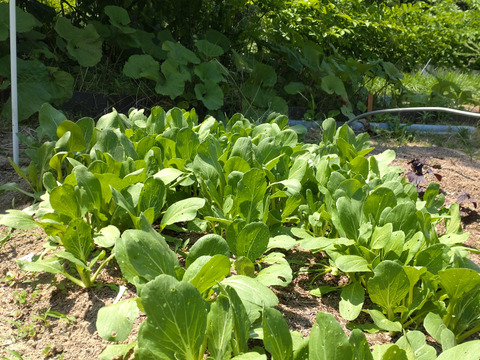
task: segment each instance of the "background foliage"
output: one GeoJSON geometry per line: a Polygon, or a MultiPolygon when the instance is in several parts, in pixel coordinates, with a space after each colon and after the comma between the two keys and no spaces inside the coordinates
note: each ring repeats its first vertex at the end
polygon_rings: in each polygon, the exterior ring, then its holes
{"type": "MultiPolygon", "coordinates": [[[[72,97],[74,91],[108,94],[131,95],[144,106],[160,104],[167,107],[176,106],[187,109],[194,107],[202,117],[208,113],[223,119],[223,114],[240,111],[257,119],[263,119],[272,111],[286,113],[289,107],[301,106],[308,109],[304,119],[322,119],[330,115],[349,117],[366,109],[367,94],[372,91],[372,84],[383,84],[373,90],[382,104],[390,106],[412,101],[411,94],[404,86],[401,73],[413,71],[426,65],[465,69],[479,70],[478,42],[480,27],[479,5],[477,1],[352,1],[338,0],[296,1],[276,0],[262,1],[248,0],[154,2],[150,1],[99,1],[87,0],[74,2],[58,1],[19,1],[17,16],[18,28],[20,119],[26,119],[36,113],[44,102],[60,105],[72,97]]],[[[2,118],[10,117],[9,82],[8,3],[0,2],[0,50],[5,56],[0,59],[2,118]]],[[[452,97],[457,105],[472,99],[447,87],[440,92],[440,102],[452,97]]],[[[414,100],[429,102],[428,96],[414,100]]]]}

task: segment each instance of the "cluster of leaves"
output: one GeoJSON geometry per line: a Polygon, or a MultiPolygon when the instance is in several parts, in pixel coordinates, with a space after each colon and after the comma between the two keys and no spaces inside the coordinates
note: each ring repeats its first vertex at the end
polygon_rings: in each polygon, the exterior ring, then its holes
{"type": "MultiPolygon", "coordinates": [[[[273,308],[279,301],[269,286],[287,286],[293,276],[285,254],[295,246],[326,253],[325,272],[344,273],[350,281],[343,287],[313,289],[312,293],[320,295],[332,290],[341,292],[340,314],[353,325],[362,310],[369,313],[375,329],[399,333],[421,324],[445,348],[444,356],[461,350],[478,351],[478,342],[454,346],[480,329],[480,269],[467,258],[468,250],[461,245],[469,235],[461,232],[458,203],[446,208],[438,184],[431,183],[420,200],[416,187],[400,176],[401,170],[388,166],[395,156],[393,150],[365,158],[370,151],[368,134],[357,135],[346,125],[337,129],[334,119],[324,120],[322,139],[318,144],[299,143],[305,128],[288,128],[286,116],[272,114],[266,123],[254,124],[238,113],[223,124],[210,116],[200,123],[194,110],[153,108],[147,117],[142,110],[132,109],[127,116],[113,111],[96,121],[86,117],[74,123],[47,104],[42,107],[36,138],[26,138],[31,163],[28,169],[15,168],[30,183],[39,202],[26,211],[12,211],[0,217],[1,224],[19,228],[41,226],[49,236],[47,250],[30,261],[18,260],[19,266],[28,271],[44,271],[63,275],[83,288],[93,286],[100,271],[115,257],[126,280],[136,286],[138,296],[101,309],[97,325],[101,336],[115,342],[125,341],[140,310],[147,315],[135,343],[111,345],[102,355],[105,359],[134,350],[139,358],[162,358],[202,359],[207,348],[211,358],[265,359],[262,350],[248,348],[251,336],[262,339],[267,351],[278,359],[317,359],[341,351],[348,359],[359,352],[372,356],[360,329],[347,339],[329,315],[319,314],[309,341],[289,332],[284,319],[273,308]],[[198,231],[209,233],[177,254],[171,248],[179,249],[183,243],[171,233],[198,231]],[[434,227],[443,221],[447,230],[440,236],[434,227]]],[[[434,360],[435,356],[420,333],[408,332],[396,344],[380,347],[373,353],[376,358],[389,359],[399,352],[412,360],[420,347],[434,360]]],[[[0,190],[16,188],[11,183],[0,190]]]]}
{"type": "MultiPolygon", "coordinates": [[[[423,63],[445,64],[448,59],[458,63],[467,61],[453,51],[461,47],[456,45],[478,38],[476,7],[463,12],[449,1],[430,4],[423,3],[387,5],[383,3],[366,4],[361,1],[288,2],[280,0],[266,2],[237,0],[219,4],[213,1],[194,1],[185,8],[180,1],[174,5],[149,3],[100,6],[92,1],[77,2],[76,7],[55,16],[47,6],[34,6],[31,13],[18,9],[19,57],[19,118],[26,119],[36,112],[45,101],[57,106],[71,98],[75,84],[75,90],[90,88],[97,92],[125,92],[131,94],[144,93],[146,98],[154,95],[170,107],[197,108],[202,115],[208,113],[220,118],[224,112],[231,113],[239,111],[252,118],[263,118],[271,111],[287,113],[287,105],[309,107],[308,119],[317,119],[337,115],[336,108],[346,117],[366,110],[367,86],[377,78],[396,95],[407,96],[401,82],[402,75],[393,64],[411,67],[419,61],[423,63]],[[115,84],[115,90],[105,88],[105,84],[115,84]],[[392,32],[398,40],[391,42],[392,32]]],[[[0,48],[8,55],[8,10],[6,3],[0,3],[0,48]]],[[[436,92],[442,100],[446,91],[459,102],[470,100],[468,94],[440,80],[436,92]]],[[[10,77],[8,56],[0,59],[0,91],[8,90],[10,77]]],[[[10,102],[6,101],[1,116],[10,117],[10,102]]],[[[411,96],[416,101],[437,101],[428,97],[411,96]]]]}
{"type": "Polygon", "coordinates": [[[271,37],[273,42],[283,43],[283,38],[295,42],[299,39],[307,38],[317,43],[327,55],[336,50],[345,56],[352,56],[358,60],[382,59],[396,64],[406,71],[413,69],[420,64],[432,63],[438,66],[459,67],[467,65],[475,56],[472,52],[472,39],[478,39],[478,3],[473,1],[463,2],[464,8],[456,1],[429,2],[419,1],[364,1],[325,0],[316,2],[300,1],[290,8],[269,12],[266,21],[268,25],[267,37],[271,37]],[[464,49],[459,51],[455,48],[464,49]]]}

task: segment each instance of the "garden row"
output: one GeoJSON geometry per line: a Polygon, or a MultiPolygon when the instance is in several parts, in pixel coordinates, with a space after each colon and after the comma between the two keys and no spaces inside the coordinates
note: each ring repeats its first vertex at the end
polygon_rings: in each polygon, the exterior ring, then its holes
{"type": "MultiPolygon", "coordinates": [[[[436,350],[425,343],[425,335],[412,329],[423,327],[445,349],[439,359],[456,358],[458,353],[478,354],[479,341],[462,342],[480,330],[480,269],[467,258],[469,249],[461,245],[469,236],[461,228],[458,203],[446,208],[438,184],[431,183],[420,198],[416,186],[405,181],[400,169],[388,165],[396,157],[392,150],[366,158],[371,149],[367,133],[356,135],[346,124],[337,129],[334,119],[323,121],[322,140],[317,144],[303,144],[304,127],[289,127],[285,116],[273,114],[263,124],[254,124],[238,113],[223,123],[210,116],[200,123],[195,110],[153,108],[147,117],[142,110],[132,109],[127,116],[113,111],[97,120],[83,118],[75,123],[47,104],[41,108],[36,138],[24,138],[31,163],[27,169],[15,168],[30,185],[37,203],[24,211],[12,210],[0,217],[0,224],[18,228],[42,227],[48,236],[47,250],[30,261],[18,260],[19,267],[27,271],[61,274],[79,286],[91,287],[108,261],[117,261],[125,279],[136,287],[138,296],[100,309],[97,324],[99,334],[108,341],[121,342],[127,338],[140,311],[146,314],[135,343],[110,345],[101,356],[103,360],[134,350],[138,359],[203,359],[206,352],[213,359],[266,359],[262,349],[250,348],[250,338],[262,339],[265,349],[276,359],[436,359],[436,350]],[[279,301],[270,287],[286,287],[293,279],[288,254],[296,247],[329,255],[323,271],[347,275],[348,283],[342,287],[317,289],[318,294],[337,290],[341,297],[339,312],[344,319],[354,322],[362,311],[367,312],[377,330],[404,335],[394,344],[379,346],[371,353],[362,330],[354,330],[348,339],[331,315],[320,313],[308,339],[291,332],[281,314],[274,308],[279,301]],[[193,244],[186,244],[174,235],[184,232],[206,234],[193,244]],[[437,234],[436,224],[444,223],[445,231],[437,234]]],[[[0,190],[19,189],[16,184],[5,184],[0,190]]]]}

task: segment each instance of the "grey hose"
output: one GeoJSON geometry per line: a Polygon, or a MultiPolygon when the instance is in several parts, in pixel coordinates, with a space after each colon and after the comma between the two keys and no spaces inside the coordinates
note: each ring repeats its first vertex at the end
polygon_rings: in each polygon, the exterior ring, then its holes
{"type": "Polygon", "coordinates": [[[358,115],[347,121],[347,124],[350,124],[360,119],[371,115],[375,115],[385,113],[394,113],[411,112],[434,111],[440,111],[458,115],[462,115],[476,118],[480,119],[480,113],[475,113],[467,111],[453,109],[440,107],[411,107],[409,108],[397,108],[377,110],[365,113],[358,115]]]}

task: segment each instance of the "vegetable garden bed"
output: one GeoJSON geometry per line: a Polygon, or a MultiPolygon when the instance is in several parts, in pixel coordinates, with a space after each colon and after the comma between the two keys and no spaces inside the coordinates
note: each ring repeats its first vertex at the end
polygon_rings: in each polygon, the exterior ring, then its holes
{"type": "MultiPolygon", "coordinates": [[[[271,123],[256,127],[238,114],[224,127],[210,118],[198,126],[195,114],[155,109],[149,117],[134,111],[127,117],[112,112],[94,124],[89,119],[73,124],[51,109],[44,109],[42,129],[54,144],[50,151],[45,146],[34,154],[48,154],[50,168],[44,168],[43,182],[49,195],[35,211],[37,220],[51,237],[44,257],[18,263],[26,270],[42,270],[38,276],[18,270],[14,261],[30,253],[40,254],[44,249],[44,235],[36,229],[16,232],[2,245],[2,319],[4,350],[16,351],[25,358],[94,358],[107,346],[107,338],[125,343],[136,340],[139,323],[137,353],[143,357],[150,351],[172,355],[154,321],[170,315],[158,309],[158,302],[178,306],[191,316],[206,315],[179,335],[193,332],[191,346],[173,351],[194,350],[191,359],[203,358],[204,343],[195,344],[207,334],[208,355],[250,353],[241,358],[260,359],[263,346],[277,358],[295,349],[297,358],[318,358],[322,342],[329,353],[339,346],[343,348],[342,359],[357,348],[369,353],[366,338],[379,358],[389,359],[391,352],[410,354],[407,340],[424,349],[430,358],[461,341],[475,349],[479,342],[467,342],[477,335],[478,317],[465,328],[457,327],[449,317],[466,301],[450,289],[449,275],[477,282],[476,264],[470,261],[461,243],[477,248],[478,227],[475,208],[467,202],[463,226],[473,233],[470,237],[460,230],[460,209],[456,204],[443,208],[445,195],[449,205],[455,197],[455,180],[474,197],[478,197],[478,163],[458,161],[469,166],[460,168],[444,155],[426,156],[428,148],[420,153],[443,175],[441,195],[438,185],[429,185],[421,202],[414,186],[400,177],[402,170],[388,165],[394,158],[392,151],[370,153],[370,142],[365,135],[355,136],[346,126],[336,130],[333,121],[325,121],[321,144],[301,144],[296,133],[286,127],[286,117],[271,118],[271,123]],[[114,244],[116,257],[97,274],[96,260],[107,259],[114,244]],[[117,306],[99,309],[114,302],[120,284],[128,287],[117,306]],[[441,346],[428,336],[429,348],[418,331],[424,325],[441,346]],[[451,328],[442,335],[431,331],[443,322],[451,328]],[[325,341],[324,332],[338,332],[333,342],[325,341]],[[219,337],[218,319],[229,328],[219,337]],[[111,324],[103,319],[120,319],[127,314],[122,324],[111,324]],[[386,300],[381,294],[386,291],[397,295],[386,300]],[[141,253],[156,262],[139,261],[141,253]],[[172,288],[185,302],[165,291],[172,288]],[[79,200],[74,204],[61,200],[73,197],[79,200]],[[69,136],[79,130],[84,139],[69,136]],[[244,288],[254,289],[257,295],[252,297],[244,288]],[[290,339],[287,327],[298,332],[290,339]],[[354,349],[341,333],[347,332],[354,349]],[[403,329],[412,331],[400,340],[403,329]],[[425,294],[426,302],[414,300],[425,294]],[[312,342],[301,340],[309,334],[312,342]],[[106,178],[110,187],[101,185],[106,178]]],[[[18,218],[2,217],[3,224],[34,225],[26,216],[11,211],[18,218]]],[[[475,298],[478,284],[468,290],[468,281],[462,291],[469,291],[469,298],[475,298]]],[[[394,165],[406,166],[411,157],[399,157],[394,165]]],[[[170,320],[183,327],[178,317],[172,314],[170,320]]],[[[108,348],[128,352],[128,346],[108,348]]],[[[3,355],[14,359],[12,351],[3,355]]]]}

